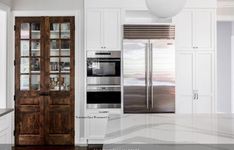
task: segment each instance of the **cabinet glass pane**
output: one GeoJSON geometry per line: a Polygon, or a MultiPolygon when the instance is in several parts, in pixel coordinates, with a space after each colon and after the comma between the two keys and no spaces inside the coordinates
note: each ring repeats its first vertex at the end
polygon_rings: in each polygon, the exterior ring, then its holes
{"type": "Polygon", "coordinates": [[[40,75],[32,75],[31,78],[31,89],[34,90],[40,90],[40,75]]]}
{"type": "Polygon", "coordinates": [[[21,62],[20,67],[21,73],[29,73],[29,58],[21,58],[21,62]]]}
{"type": "Polygon", "coordinates": [[[61,39],[69,39],[70,37],[70,23],[62,23],[61,26],[61,39]]]}
{"type": "Polygon", "coordinates": [[[38,40],[34,41],[32,41],[31,46],[31,52],[32,56],[40,56],[40,41],[38,40]]]}
{"type": "Polygon", "coordinates": [[[50,75],[50,85],[49,83],[50,87],[50,90],[54,91],[58,91],[59,89],[59,84],[60,86],[59,79],[59,75],[50,75]]]}
{"type": "Polygon", "coordinates": [[[59,58],[50,58],[50,72],[53,73],[58,73],[59,71],[59,58]]]}
{"type": "Polygon", "coordinates": [[[51,48],[50,52],[50,56],[59,56],[59,41],[57,40],[51,40],[50,45],[50,50],[51,48]]]}
{"type": "Polygon", "coordinates": [[[68,40],[62,40],[61,43],[61,47],[62,51],[64,49],[70,49],[70,41],[68,40]]]}
{"type": "Polygon", "coordinates": [[[59,39],[59,32],[60,34],[59,29],[60,28],[58,23],[51,23],[50,28],[50,38],[53,39],[59,39]]]}
{"type": "Polygon", "coordinates": [[[70,56],[70,49],[62,49],[61,52],[61,56],[70,56]]]}
{"type": "Polygon", "coordinates": [[[29,75],[21,75],[20,80],[20,90],[29,90],[29,75]]]}
{"type": "Polygon", "coordinates": [[[21,45],[20,43],[21,51],[21,56],[29,56],[29,40],[21,40],[21,45]]]}
{"type": "Polygon", "coordinates": [[[31,73],[39,73],[40,71],[40,58],[31,58],[31,73]]]}
{"type": "Polygon", "coordinates": [[[29,33],[30,28],[30,24],[28,23],[24,23],[22,24],[21,25],[21,39],[29,39],[30,33],[29,35],[30,31],[29,33]]]}
{"type": "Polygon", "coordinates": [[[31,26],[31,38],[34,39],[40,39],[40,24],[38,23],[32,23],[31,26]]]}
{"type": "Polygon", "coordinates": [[[61,75],[61,90],[65,91],[69,91],[70,89],[70,75],[61,75]]]}
{"type": "Polygon", "coordinates": [[[70,71],[70,58],[61,58],[60,67],[62,73],[69,73],[70,71]]]}

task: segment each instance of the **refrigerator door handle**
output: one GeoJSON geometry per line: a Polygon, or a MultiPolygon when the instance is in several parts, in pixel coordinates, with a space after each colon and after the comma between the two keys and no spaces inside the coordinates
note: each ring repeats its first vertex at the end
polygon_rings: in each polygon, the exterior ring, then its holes
{"type": "Polygon", "coordinates": [[[147,109],[149,109],[149,71],[148,70],[149,66],[148,59],[149,55],[148,52],[149,46],[147,42],[145,45],[145,75],[146,79],[145,77],[146,81],[146,99],[147,109]]]}
{"type": "Polygon", "coordinates": [[[149,59],[150,57],[149,61],[150,59],[150,84],[151,92],[150,90],[151,94],[151,107],[153,110],[154,106],[154,97],[153,93],[154,95],[153,90],[153,43],[150,43],[150,54],[149,59]]]}

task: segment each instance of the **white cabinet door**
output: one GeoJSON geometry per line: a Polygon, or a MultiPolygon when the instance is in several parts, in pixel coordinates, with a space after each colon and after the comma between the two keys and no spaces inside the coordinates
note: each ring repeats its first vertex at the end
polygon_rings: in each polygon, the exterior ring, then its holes
{"type": "Polygon", "coordinates": [[[86,46],[87,50],[98,50],[102,49],[103,44],[102,33],[102,17],[103,19],[102,14],[103,14],[101,9],[88,9],[86,13],[86,46]]]}
{"type": "Polygon", "coordinates": [[[216,22],[214,20],[214,11],[210,10],[195,10],[193,14],[193,47],[194,47],[199,50],[214,50],[213,42],[214,42],[215,31],[214,26],[216,22]]]}
{"type": "Polygon", "coordinates": [[[193,82],[194,78],[193,79],[194,71],[193,72],[194,64],[194,53],[192,52],[180,52],[182,53],[177,53],[176,58],[176,113],[192,113],[193,111],[193,92],[194,86],[193,82]]]}
{"type": "Polygon", "coordinates": [[[104,32],[103,37],[104,49],[113,50],[121,50],[121,44],[120,35],[121,31],[120,18],[120,10],[118,9],[105,9],[104,12],[103,17],[104,15],[103,30],[104,32]]]}
{"type": "Polygon", "coordinates": [[[176,50],[203,50],[201,51],[208,50],[213,51],[214,49],[215,33],[216,20],[215,22],[215,11],[212,9],[188,9],[183,11],[175,17],[176,35],[176,50]]]}
{"type": "Polygon", "coordinates": [[[198,97],[196,101],[195,99],[195,104],[194,106],[195,110],[193,110],[197,113],[210,113],[212,112],[212,108],[214,85],[214,55],[213,53],[197,52],[196,55],[196,80],[196,85],[195,89],[196,89],[198,93],[198,97]]]}
{"type": "Polygon", "coordinates": [[[92,141],[98,140],[102,139],[102,140],[104,139],[107,125],[108,117],[108,113],[91,112],[88,112],[89,119],[87,120],[86,125],[87,129],[86,130],[86,135],[88,139],[90,144],[97,144],[92,142],[92,141]]]}
{"type": "Polygon", "coordinates": [[[89,50],[121,50],[121,28],[120,17],[121,13],[120,9],[88,9],[86,12],[86,31],[85,29],[86,35],[86,49],[89,50]]]}
{"type": "Polygon", "coordinates": [[[191,10],[186,10],[177,15],[175,20],[176,22],[175,32],[176,34],[175,38],[176,42],[176,46],[177,50],[193,50],[193,43],[192,34],[193,28],[192,30],[193,24],[192,26],[193,20],[192,22],[193,16],[193,11],[191,10]]]}

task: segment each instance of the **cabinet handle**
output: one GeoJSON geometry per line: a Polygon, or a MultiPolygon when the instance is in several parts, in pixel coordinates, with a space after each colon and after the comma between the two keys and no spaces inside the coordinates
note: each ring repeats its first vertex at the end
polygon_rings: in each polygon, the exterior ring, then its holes
{"type": "Polygon", "coordinates": [[[106,114],[110,112],[107,111],[99,111],[99,113],[106,114]]]}
{"type": "Polygon", "coordinates": [[[195,101],[196,97],[196,93],[193,94],[193,98],[195,101]]]}

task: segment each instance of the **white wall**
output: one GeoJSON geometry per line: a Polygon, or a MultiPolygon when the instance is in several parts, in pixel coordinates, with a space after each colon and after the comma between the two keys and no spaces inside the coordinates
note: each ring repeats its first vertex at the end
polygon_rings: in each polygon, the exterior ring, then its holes
{"type": "Polygon", "coordinates": [[[218,22],[217,27],[217,63],[218,75],[217,73],[218,79],[218,88],[217,92],[218,98],[217,100],[218,112],[222,112],[229,113],[231,112],[231,67],[231,43],[232,27],[232,23],[230,22],[218,22]]]}
{"type": "Polygon", "coordinates": [[[2,3],[6,5],[11,6],[12,4],[12,0],[0,0],[0,3],[2,3]]]}
{"type": "Polygon", "coordinates": [[[0,75],[0,108],[6,108],[6,74],[7,76],[6,69],[6,63],[7,41],[7,12],[0,9],[0,42],[0,75]]]}
{"type": "Polygon", "coordinates": [[[13,9],[14,10],[73,10],[82,9],[83,7],[83,0],[13,0],[12,10],[13,9]]]}

